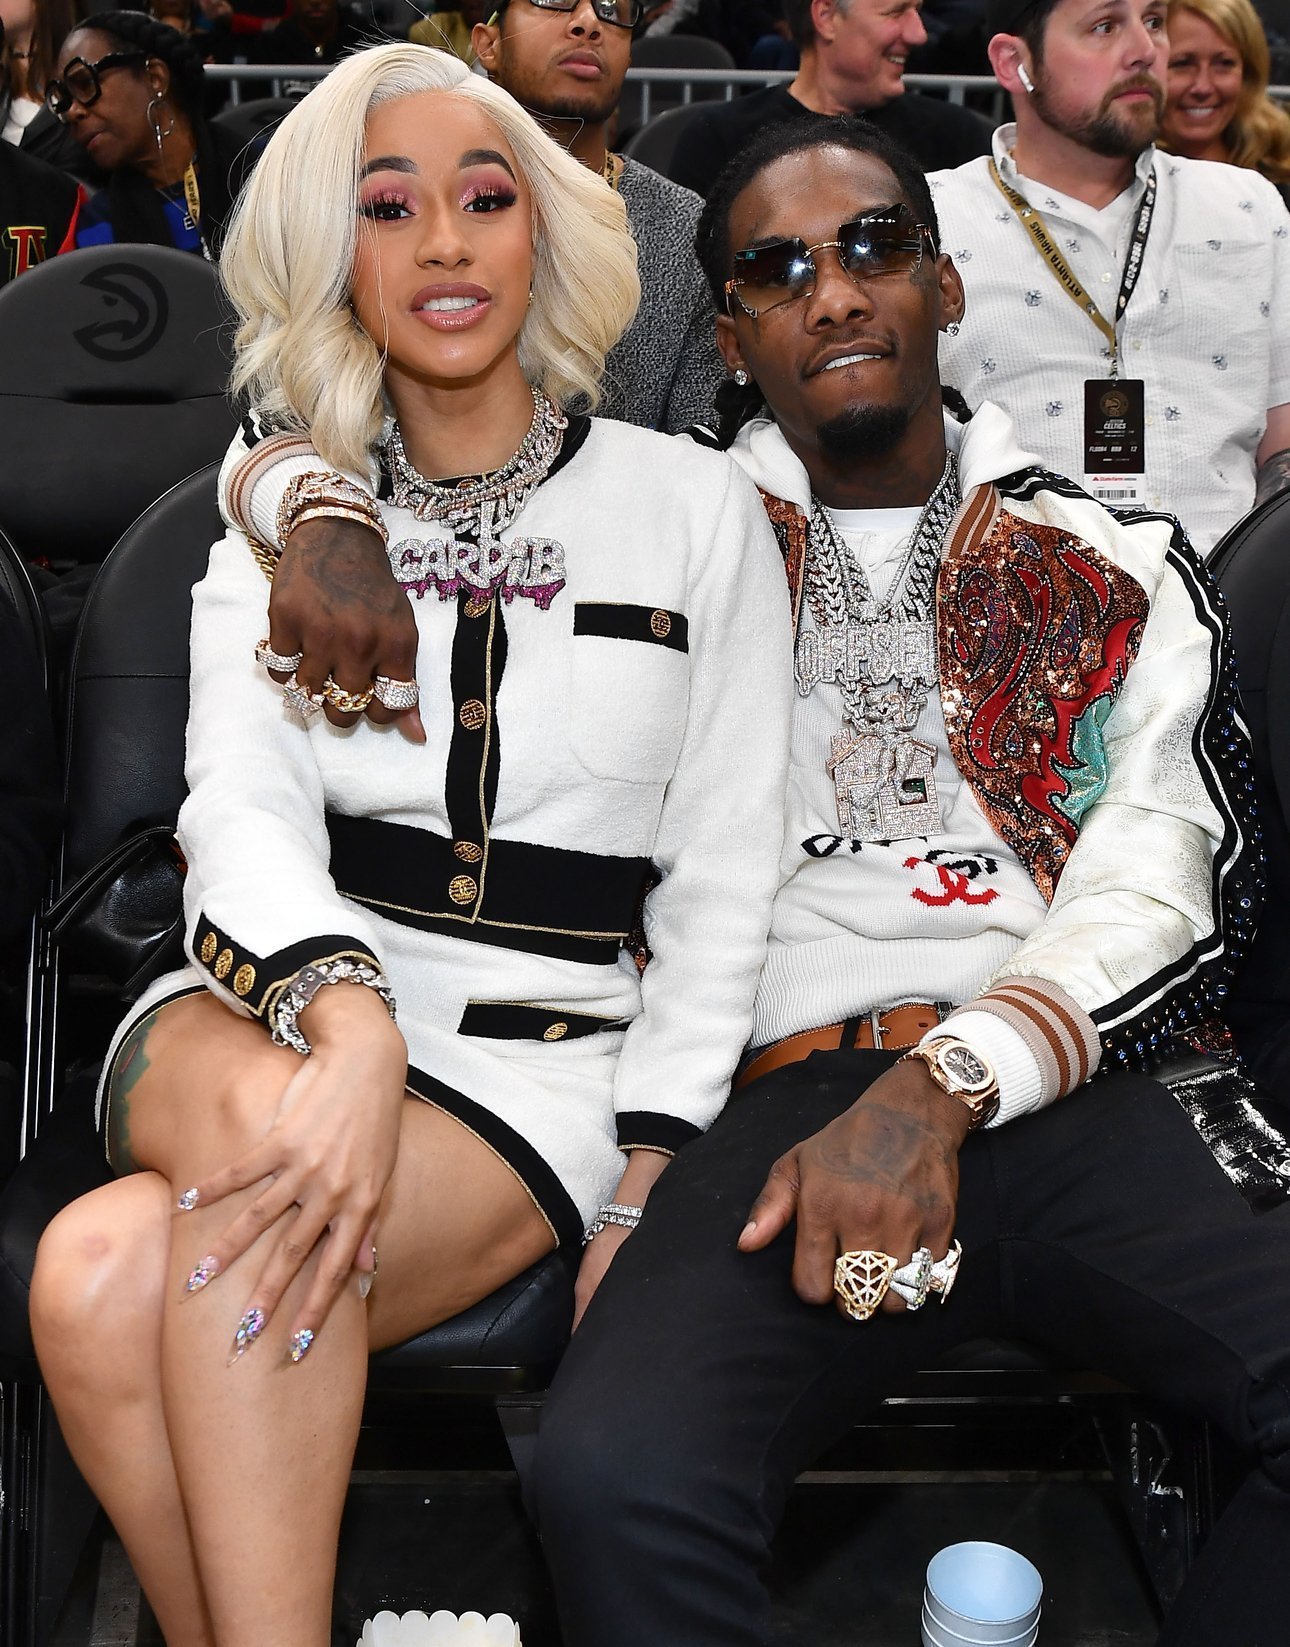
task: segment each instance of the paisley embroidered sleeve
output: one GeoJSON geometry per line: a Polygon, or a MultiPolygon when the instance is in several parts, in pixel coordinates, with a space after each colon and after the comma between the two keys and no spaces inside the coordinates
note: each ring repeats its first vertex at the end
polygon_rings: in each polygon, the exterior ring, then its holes
{"type": "Polygon", "coordinates": [[[1102,1067],[1152,1067],[1172,1039],[1220,1010],[1228,978],[1249,941],[1262,897],[1262,865],[1255,818],[1250,753],[1236,698],[1224,607],[1211,578],[1175,523],[1143,513],[1121,522],[1146,547],[1158,545],[1150,611],[1136,656],[1108,713],[1089,726],[1075,761],[1060,775],[1081,798],[1076,836],[1059,870],[1047,917],[992,980],[987,996],[1018,1004],[1019,993],[1046,979],[1093,1021],[1102,1043],[1102,1067]]]}

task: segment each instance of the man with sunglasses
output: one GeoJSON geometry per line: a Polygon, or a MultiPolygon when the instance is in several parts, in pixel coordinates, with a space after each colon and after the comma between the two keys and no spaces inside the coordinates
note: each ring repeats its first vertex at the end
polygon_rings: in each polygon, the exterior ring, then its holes
{"type": "Polygon", "coordinates": [[[622,195],[638,254],[643,299],[633,324],[610,356],[600,414],[673,433],[708,415],[723,370],[713,342],[713,304],[692,248],[701,200],[644,165],[608,151],[608,133],[630,63],[632,31],[641,14],[641,0],[503,0],[487,24],[475,27],[472,39],[476,58],[492,79],[517,99],[572,154],[622,195]]]}
{"type": "Polygon", "coordinates": [[[962,270],[970,307],[962,332],[941,351],[944,376],[972,402],[989,396],[1023,424],[1036,452],[1114,507],[1166,509],[1175,514],[1204,553],[1255,503],[1290,483],[1290,217],[1275,188],[1255,171],[1156,152],[1168,48],[1166,0],[993,0],[988,13],[991,63],[1014,102],[1016,122],[995,132],[992,156],[934,174],[932,184],[946,240],[962,270]]]}
{"type": "MultiPolygon", "coordinates": [[[[1253,1216],[1268,1178],[1222,1167],[1203,1141],[1213,1111],[1194,1119],[1149,1072],[1213,1010],[1248,935],[1262,887],[1246,767],[1216,593],[1172,518],[1143,514],[1126,524],[1026,455],[1004,414],[987,403],[963,427],[943,412],[937,337],[964,320],[963,290],[917,167],[858,123],[811,120],[766,132],[719,180],[701,230],[701,257],[728,310],[718,321],[721,349],[740,391],[724,399],[723,441],[760,487],[783,547],[796,625],[797,688],[782,870],[750,1052],[724,1114],[659,1177],[638,1230],[594,1235],[620,1244],[561,1365],[543,1414],[531,1492],[568,1647],[765,1647],[773,1628],[763,1571],[794,1476],[878,1402],[963,1340],[1004,1334],[1207,1415],[1259,1461],[1195,1565],[1160,1639],[1174,1647],[1274,1647],[1290,1606],[1290,1572],[1280,1554],[1290,1519],[1290,1204],[1253,1216]]],[[[922,1561],[914,1551],[900,1581],[916,1611],[922,1561]]]]}
{"type": "Polygon", "coordinates": [[[726,102],[702,105],[682,130],[668,174],[705,198],[725,164],[767,125],[816,112],[835,115],[860,114],[915,156],[924,168],[958,165],[989,152],[990,126],[976,113],[936,98],[905,90],[902,79],[908,54],[928,39],[920,18],[921,0],[784,0],[784,12],[800,54],[800,67],[794,81],[726,102]]]}
{"type": "MultiPolygon", "coordinates": [[[[1214,1532],[1165,1629],[1169,1647],[1275,1647],[1290,1609],[1290,1570],[1280,1555],[1290,1517],[1290,1241],[1283,1140],[1247,1103],[1239,1075],[1210,1065],[1182,1102],[1149,1075],[1208,1026],[1251,933],[1263,892],[1246,738],[1235,707],[1221,603],[1173,518],[1144,513],[1124,522],[1027,454],[1003,412],[987,403],[963,426],[943,412],[937,341],[965,318],[962,282],[940,243],[927,182],[912,159],[861,122],[810,117],[763,132],[718,181],[699,232],[729,383],[716,436],[758,484],[783,549],[796,634],[797,691],[781,876],[749,1053],[725,1112],[658,1179],[638,1229],[593,1226],[579,1301],[599,1281],[545,1406],[531,1495],[557,1591],[565,1647],[765,1647],[772,1625],[761,1572],[794,1475],[869,1408],[965,1339],[1020,1337],[1208,1417],[1260,1463],[1214,1532]]],[[[288,465],[254,485],[251,523],[272,521],[288,465]]]]}

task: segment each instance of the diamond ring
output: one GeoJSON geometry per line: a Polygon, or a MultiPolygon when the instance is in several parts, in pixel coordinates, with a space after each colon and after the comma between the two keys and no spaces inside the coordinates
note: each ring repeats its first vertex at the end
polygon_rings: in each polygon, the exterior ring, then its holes
{"type": "Polygon", "coordinates": [[[890,1288],[904,1300],[907,1310],[912,1312],[922,1307],[931,1291],[934,1265],[930,1249],[924,1246],[914,1252],[909,1262],[897,1269],[891,1277],[890,1288]]]}
{"type": "Polygon", "coordinates": [[[389,710],[402,711],[415,707],[419,700],[419,686],[415,680],[400,680],[378,674],[373,682],[372,696],[389,710]]]}
{"type": "Polygon", "coordinates": [[[269,636],[257,642],[255,649],[256,662],[268,669],[290,674],[296,670],[303,660],[303,653],[284,655],[273,650],[269,636]]]}
{"type": "Polygon", "coordinates": [[[283,695],[286,705],[307,722],[320,711],[323,701],[321,697],[315,697],[299,682],[293,672],[290,678],[283,686],[283,695]]]}

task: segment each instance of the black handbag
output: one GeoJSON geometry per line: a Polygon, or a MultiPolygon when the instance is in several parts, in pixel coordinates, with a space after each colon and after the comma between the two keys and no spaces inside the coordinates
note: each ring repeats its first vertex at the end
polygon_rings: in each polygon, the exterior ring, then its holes
{"type": "Polygon", "coordinates": [[[183,963],[183,883],[185,866],[170,823],[140,827],[114,846],[61,893],[42,918],[42,927],[72,970],[107,978],[127,1003],[136,999],[154,978],[183,963]]]}

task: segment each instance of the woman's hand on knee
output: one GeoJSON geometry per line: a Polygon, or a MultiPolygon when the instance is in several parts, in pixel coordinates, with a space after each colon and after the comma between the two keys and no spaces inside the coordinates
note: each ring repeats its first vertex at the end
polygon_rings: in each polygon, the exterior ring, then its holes
{"type": "Polygon", "coordinates": [[[209,1249],[214,1273],[222,1273],[269,1232],[266,1261],[246,1303],[243,1321],[254,1329],[234,1347],[238,1355],[258,1337],[315,1250],[319,1253],[304,1299],[292,1313],[292,1354],[298,1360],[309,1348],[371,1239],[379,1205],[395,1165],[406,1081],[406,1047],[377,994],[360,986],[342,985],[322,991],[311,1006],[312,1020],[305,1031],[314,1049],[286,1086],[267,1136],[232,1165],[195,1186],[195,1204],[207,1208],[233,1194],[259,1186],[258,1192],[209,1249]]]}
{"type": "MultiPolygon", "coordinates": [[[[573,1331],[577,1329],[584,1313],[619,1250],[631,1233],[631,1228],[607,1222],[594,1237],[588,1240],[579,1268],[575,1286],[575,1304],[573,1331]]],[[[651,1190],[668,1164],[670,1157],[659,1152],[637,1148],[630,1153],[627,1167],[619,1181],[614,1198],[617,1204],[644,1207],[651,1190]]]]}

